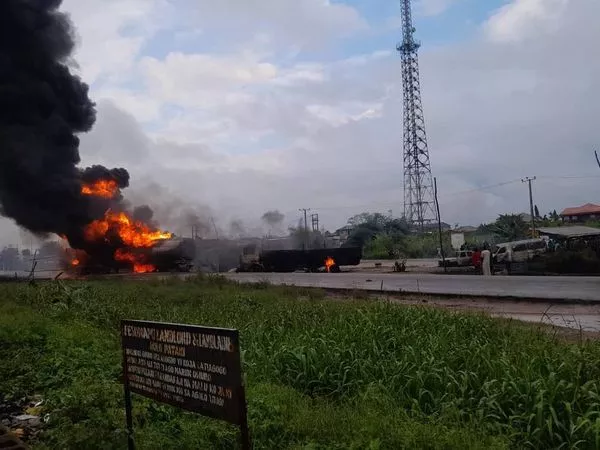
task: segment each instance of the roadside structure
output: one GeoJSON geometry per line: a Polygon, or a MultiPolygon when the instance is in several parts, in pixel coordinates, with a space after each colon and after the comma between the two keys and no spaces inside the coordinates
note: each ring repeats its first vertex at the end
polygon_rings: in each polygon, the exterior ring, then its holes
{"type": "Polygon", "coordinates": [[[560,214],[560,216],[564,222],[574,222],[581,223],[586,222],[592,220],[596,220],[600,219],[600,205],[595,204],[591,203],[586,204],[581,206],[575,207],[569,207],[563,210],[560,214]]]}

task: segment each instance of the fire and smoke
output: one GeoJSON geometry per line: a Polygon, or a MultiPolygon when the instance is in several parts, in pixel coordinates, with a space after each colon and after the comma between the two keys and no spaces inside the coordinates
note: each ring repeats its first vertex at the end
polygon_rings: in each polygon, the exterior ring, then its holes
{"type": "Polygon", "coordinates": [[[83,195],[89,195],[96,196],[104,198],[113,198],[118,191],[119,188],[117,183],[113,180],[100,180],[94,184],[84,184],[81,191],[83,195]]]}
{"type": "MultiPolygon", "coordinates": [[[[80,162],[78,133],[90,131],[96,119],[95,105],[88,96],[88,86],[70,71],[68,62],[74,47],[73,32],[69,17],[58,10],[63,0],[1,0],[0,5],[0,214],[14,219],[17,224],[37,234],[56,234],[67,239],[72,248],[83,251],[88,258],[127,261],[136,270],[145,271],[152,270],[142,257],[128,250],[137,247],[150,248],[157,240],[168,239],[172,235],[154,229],[148,224],[132,218],[125,209],[120,191],[129,185],[129,175],[126,169],[95,166],[83,169],[77,166],[80,162]]],[[[85,259],[78,257],[77,264],[82,264],[85,259]]]]}
{"type": "Polygon", "coordinates": [[[326,269],[327,272],[330,272],[332,267],[335,265],[335,260],[331,257],[327,257],[325,260],[324,265],[326,269]]]}

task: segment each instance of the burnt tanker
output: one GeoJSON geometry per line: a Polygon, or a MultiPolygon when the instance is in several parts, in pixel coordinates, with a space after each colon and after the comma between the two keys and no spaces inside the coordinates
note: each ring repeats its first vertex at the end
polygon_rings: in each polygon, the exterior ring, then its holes
{"type": "MultiPolygon", "coordinates": [[[[153,265],[157,272],[189,272],[193,267],[193,263],[196,253],[196,246],[194,240],[189,238],[173,238],[159,242],[153,248],[139,248],[130,250],[131,252],[145,255],[144,263],[153,265]]],[[[111,257],[89,257],[77,270],[84,275],[88,274],[113,273],[130,270],[130,264],[125,262],[116,261],[111,257]]]]}
{"type": "Polygon", "coordinates": [[[362,256],[362,247],[356,247],[326,248],[321,248],[305,250],[276,250],[264,251],[257,253],[256,246],[252,245],[245,248],[241,257],[238,272],[293,272],[299,270],[317,271],[327,266],[329,261],[329,267],[326,269],[330,272],[339,272],[341,266],[354,266],[360,263],[362,256]]]}
{"type": "Polygon", "coordinates": [[[150,253],[149,262],[156,267],[159,272],[175,271],[184,272],[188,272],[192,269],[194,259],[196,255],[196,245],[194,240],[189,238],[172,238],[172,239],[161,241],[156,245],[150,249],[150,253]]]}

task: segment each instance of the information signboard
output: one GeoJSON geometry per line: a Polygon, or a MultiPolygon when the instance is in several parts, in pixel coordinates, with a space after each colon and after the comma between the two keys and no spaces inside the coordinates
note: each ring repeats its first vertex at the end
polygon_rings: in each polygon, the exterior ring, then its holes
{"type": "MultiPolygon", "coordinates": [[[[245,395],[242,380],[239,343],[239,334],[237,330],[155,322],[123,320],[121,330],[125,390],[128,425],[131,434],[131,406],[130,391],[158,401],[214,418],[223,420],[241,426],[243,447],[248,447],[245,395]]],[[[134,444],[130,440],[130,447],[134,444]]]]}

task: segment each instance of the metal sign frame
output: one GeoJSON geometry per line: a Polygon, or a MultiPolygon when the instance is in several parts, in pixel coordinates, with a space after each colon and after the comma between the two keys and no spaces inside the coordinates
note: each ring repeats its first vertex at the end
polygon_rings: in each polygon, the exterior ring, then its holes
{"type": "Polygon", "coordinates": [[[130,320],[121,320],[121,337],[124,391],[129,450],[134,450],[132,407],[131,393],[135,393],[157,401],[213,418],[226,421],[240,427],[242,449],[251,449],[247,420],[246,399],[242,376],[238,330],[161,322],[130,320]]]}

